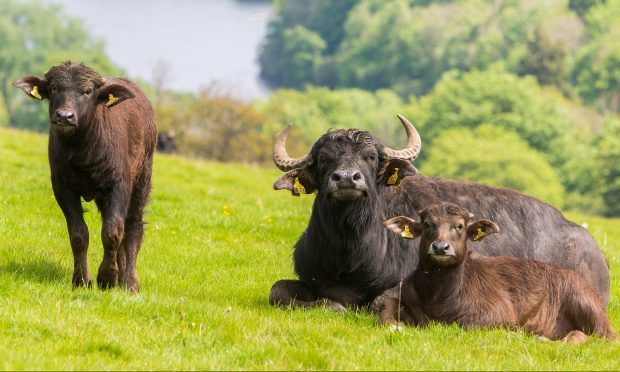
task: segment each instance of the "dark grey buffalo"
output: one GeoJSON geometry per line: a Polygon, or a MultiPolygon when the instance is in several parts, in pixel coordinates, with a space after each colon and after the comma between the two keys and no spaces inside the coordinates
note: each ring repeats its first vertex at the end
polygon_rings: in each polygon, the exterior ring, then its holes
{"type": "Polygon", "coordinates": [[[495,238],[483,241],[474,247],[477,252],[492,256],[505,255],[551,263],[580,272],[608,303],[610,284],[608,267],[603,254],[590,234],[582,227],[566,220],[558,210],[543,202],[515,191],[467,182],[454,181],[421,175],[410,163],[420,153],[421,141],[416,129],[407,119],[399,115],[408,137],[406,148],[394,150],[384,146],[369,133],[355,129],[330,131],[319,138],[307,155],[294,159],[285,151],[285,142],[290,126],[286,127],[276,139],[273,156],[275,164],[286,173],[275,182],[274,189],[289,189],[293,194],[317,192],[309,222],[294,248],[294,268],[300,280],[278,280],[271,289],[270,302],[276,304],[310,307],[327,300],[338,310],[346,306],[365,306],[386,289],[394,286],[417,266],[419,239],[401,239],[383,229],[383,221],[398,215],[417,217],[416,212],[439,202],[452,202],[469,209],[478,218],[491,219],[501,226],[503,233],[495,238]]]}

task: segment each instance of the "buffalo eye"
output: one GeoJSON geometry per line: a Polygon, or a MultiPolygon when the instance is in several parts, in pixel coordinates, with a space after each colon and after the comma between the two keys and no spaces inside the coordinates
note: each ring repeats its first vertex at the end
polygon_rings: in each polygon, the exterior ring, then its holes
{"type": "Polygon", "coordinates": [[[56,92],[57,88],[55,84],[51,84],[49,87],[50,91],[52,92],[56,92]]]}
{"type": "Polygon", "coordinates": [[[92,94],[92,89],[89,88],[83,91],[82,92],[83,95],[88,95],[92,94]]]}
{"type": "Polygon", "coordinates": [[[377,157],[374,155],[370,155],[366,158],[370,161],[374,161],[372,162],[376,161],[377,157]]]}
{"type": "Polygon", "coordinates": [[[464,227],[464,226],[462,223],[458,225],[457,228],[459,231],[463,229],[464,227]]]}

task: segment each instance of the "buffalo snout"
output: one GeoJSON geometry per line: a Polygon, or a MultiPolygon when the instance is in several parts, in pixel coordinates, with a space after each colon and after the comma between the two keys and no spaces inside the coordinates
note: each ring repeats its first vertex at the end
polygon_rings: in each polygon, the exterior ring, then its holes
{"type": "Polygon", "coordinates": [[[77,117],[73,111],[66,109],[59,109],[54,112],[51,122],[55,124],[66,125],[70,125],[74,126],[77,125],[77,117]]]}
{"type": "Polygon", "coordinates": [[[353,168],[347,168],[345,169],[339,169],[335,171],[329,176],[328,185],[328,191],[331,197],[335,199],[344,201],[349,200],[354,200],[365,194],[367,188],[366,185],[366,179],[359,169],[353,168]]]}

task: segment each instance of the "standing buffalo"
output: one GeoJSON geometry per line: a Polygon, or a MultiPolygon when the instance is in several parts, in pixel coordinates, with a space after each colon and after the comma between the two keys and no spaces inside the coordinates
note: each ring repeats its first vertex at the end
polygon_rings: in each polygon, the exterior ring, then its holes
{"type": "Polygon", "coordinates": [[[294,268],[300,280],[279,280],[272,286],[269,303],[309,307],[328,300],[334,309],[342,310],[344,306],[365,306],[376,296],[410,274],[418,262],[418,239],[406,240],[387,233],[382,222],[396,215],[417,216],[416,212],[430,205],[445,201],[461,205],[479,216],[492,219],[502,226],[504,233],[494,239],[482,242],[473,249],[488,256],[506,255],[552,263],[581,273],[607,303],[609,297],[610,283],[608,267],[603,254],[592,237],[584,228],[566,220],[558,210],[543,202],[515,191],[466,182],[454,181],[420,175],[410,163],[420,152],[421,140],[414,126],[405,118],[399,115],[408,137],[406,148],[394,150],[384,146],[367,132],[353,129],[330,131],[319,138],[308,155],[295,159],[286,154],[285,143],[290,125],[280,133],[274,145],[273,156],[275,164],[286,173],[275,182],[274,189],[288,189],[294,194],[317,192],[308,226],[294,247],[294,268]]]}
{"type": "Polygon", "coordinates": [[[138,291],[139,285],[136,269],[136,262],[143,235],[143,213],[151,187],[152,161],[156,143],[156,128],[153,111],[148,100],[134,83],[125,78],[104,78],[86,65],[67,62],[51,67],[43,79],[33,76],[24,77],[13,84],[32,98],[49,100],[49,115],[51,123],[48,148],[52,185],[55,197],[66,219],[74,260],[74,270],[72,282],[74,286],[91,285],[87,262],[87,252],[89,241],[89,232],[83,217],[83,211],[80,198],[89,201],[94,200],[102,216],[103,223],[101,235],[104,248],[104,256],[97,275],[97,283],[102,288],[114,287],[118,282],[129,290],[138,291]]]}

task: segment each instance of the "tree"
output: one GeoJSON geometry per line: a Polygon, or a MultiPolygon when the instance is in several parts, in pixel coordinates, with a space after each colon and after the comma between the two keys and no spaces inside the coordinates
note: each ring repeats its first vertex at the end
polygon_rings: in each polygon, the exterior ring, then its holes
{"type": "Polygon", "coordinates": [[[567,90],[566,83],[565,60],[566,53],[563,46],[559,43],[553,43],[545,33],[541,27],[538,27],[534,34],[527,44],[527,53],[521,62],[519,68],[519,75],[534,75],[541,85],[553,85],[563,90],[567,90]]]}
{"type": "Polygon", "coordinates": [[[620,112],[620,45],[617,41],[620,36],[620,27],[615,31],[600,37],[595,41],[583,48],[577,58],[572,71],[572,79],[576,89],[580,96],[587,102],[597,105],[600,112],[604,112],[608,110],[615,113],[620,112]]]}
{"type": "Polygon", "coordinates": [[[604,128],[601,132],[596,144],[597,152],[597,157],[600,173],[599,178],[601,195],[604,203],[603,209],[603,213],[608,216],[620,216],[620,119],[616,116],[608,116],[605,120],[604,128]]]}
{"type": "Polygon", "coordinates": [[[522,78],[508,73],[488,71],[474,71],[467,73],[453,72],[444,76],[430,94],[417,101],[413,101],[405,112],[416,122],[420,129],[424,143],[434,147],[434,138],[446,129],[463,127],[468,128],[475,128],[483,124],[491,123],[508,131],[516,133],[527,142],[529,146],[543,153],[554,167],[560,165],[567,157],[563,139],[567,125],[567,119],[558,108],[557,103],[546,96],[538,85],[535,79],[531,77],[522,78]]]}
{"type": "Polygon", "coordinates": [[[69,16],[59,6],[45,4],[39,1],[27,2],[18,2],[10,0],[0,0],[0,71],[0,96],[8,116],[10,124],[16,127],[40,130],[47,128],[47,112],[45,103],[32,103],[24,94],[20,94],[11,86],[11,82],[26,75],[41,75],[53,65],[69,60],[83,62],[104,75],[110,74],[117,75],[122,72],[105,56],[102,41],[92,38],[79,19],[69,16]]]}
{"type": "Polygon", "coordinates": [[[288,123],[292,123],[296,129],[289,134],[299,136],[295,140],[289,141],[292,153],[301,154],[307,151],[317,138],[325,133],[331,128],[356,128],[369,131],[387,143],[393,146],[404,144],[404,133],[397,120],[396,115],[402,106],[402,101],[393,91],[381,90],[374,93],[356,89],[344,89],[332,90],[325,88],[308,87],[304,92],[285,89],[277,91],[271,95],[267,101],[256,103],[256,107],[266,117],[265,130],[270,136],[274,136],[288,123]]]}
{"type": "Polygon", "coordinates": [[[195,156],[199,156],[218,161],[225,162],[242,161],[254,163],[265,163],[271,159],[271,151],[269,138],[262,134],[262,127],[264,120],[260,114],[246,103],[229,97],[221,97],[213,96],[207,91],[202,91],[190,106],[183,121],[185,125],[180,131],[178,137],[178,146],[181,153],[195,156]]]}
{"type": "Polygon", "coordinates": [[[569,8],[576,12],[580,18],[584,18],[592,6],[599,4],[605,3],[605,0],[569,0],[569,5],[568,3],[569,8]]]}
{"type": "Polygon", "coordinates": [[[563,207],[564,197],[564,190],[555,173],[542,154],[530,148],[516,133],[508,131],[499,126],[484,124],[474,129],[458,128],[449,129],[442,132],[434,139],[433,146],[427,149],[427,160],[421,165],[421,172],[427,175],[434,175],[452,179],[461,179],[479,182],[494,186],[511,188],[539,198],[559,208],[563,207]]]}

